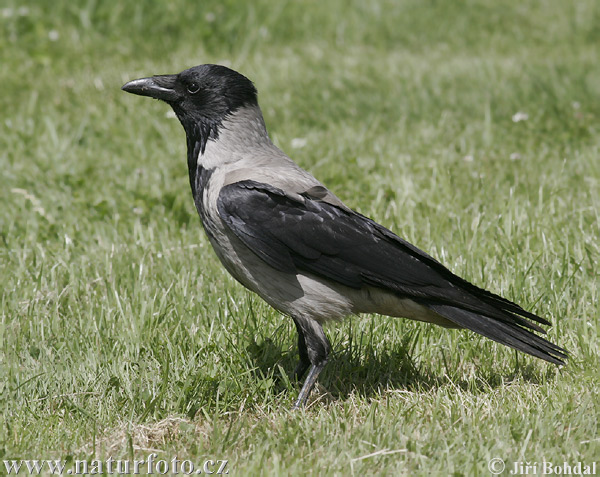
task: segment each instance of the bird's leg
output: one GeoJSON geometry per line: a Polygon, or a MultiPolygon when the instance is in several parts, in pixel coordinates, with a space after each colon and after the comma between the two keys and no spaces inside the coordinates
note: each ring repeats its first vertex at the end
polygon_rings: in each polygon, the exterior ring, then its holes
{"type": "Polygon", "coordinates": [[[291,410],[297,410],[305,406],[309,396],[317,380],[318,376],[328,362],[325,360],[317,365],[311,365],[310,371],[304,383],[296,401],[293,406],[291,410]]]}
{"type": "Polygon", "coordinates": [[[300,360],[294,372],[295,379],[299,381],[305,374],[311,364],[308,354],[306,343],[304,338],[304,334],[297,321],[295,320],[296,327],[298,332],[298,348],[300,360]]]}
{"type": "Polygon", "coordinates": [[[300,362],[296,370],[296,374],[299,378],[305,373],[308,366],[310,365],[310,370],[292,410],[297,410],[305,405],[320,373],[327,363],[330,349],[330,343],[325,335],[321,326],[317,321],[310,318],[299,317],[293,317],[299,334],[299,344],[300,362]]]}

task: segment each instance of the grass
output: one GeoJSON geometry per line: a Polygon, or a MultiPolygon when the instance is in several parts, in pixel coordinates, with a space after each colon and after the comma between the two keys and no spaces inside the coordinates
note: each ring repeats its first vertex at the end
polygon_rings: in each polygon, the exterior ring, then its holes
{"type": "Polygon", "coordinates": [[[156,450],[163,459],[228,459],[230,475],[351,474],[488,475],[488,460],[503,458],[509,471],[514,461],[592,462],[600,453],[599,355],[600,67],[598,61],[600,6],[595,0],[497,3],[491,0],[374,2],[183,2],[28,2],[5,1],[0,12],[1,83],[0,194],[0,459],[49,459],[138,458],[156,450]],[[123,94],[118,88],[130,78],[177,71],[205,62],[227,63],[254,79],[271,137],[300,164],[332,188],[344,201],[437,257],[458,274],[552,320],[549,337],[572,352],[568,365],[560,369],[463,331],[451,331],[401,320],[366,316],[326,327],[335,351],[307,411],[288,412],[299,387],[288,379],[298,358],[294,325],[237,284],[222,269],[204,236],[188,190],[184,133],[165,105],[123,94]],[[526,113],[527,120],[512,121],[517,112],[526,113]]]}

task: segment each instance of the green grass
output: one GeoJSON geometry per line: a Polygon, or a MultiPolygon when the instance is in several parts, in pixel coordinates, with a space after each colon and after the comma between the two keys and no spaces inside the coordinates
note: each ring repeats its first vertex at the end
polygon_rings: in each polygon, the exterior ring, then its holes
{"type": "Polygon", "coordinates": [[[504,2],[489,0],[436,1],[224,2],[29,2],[6,0],[0,12],[1,85],[0,158],[0,459],[137,458],[158,449],[163,459],[228,459],[230,475],[277,474],[489,475],[486,464],[493,456],[512,461],[589,462],[600,456],[599,346],[600,174],[600,5],[596,0],[504,2]],[[237,284],[220,266],[201,229],[188,186],[183,131],[164,104],[126,95],[119,88],[127,79],[174,72],[205,62],[227,63],[254,80],[272,139],[358,211],[376,219],[445,263],[451,270],[552,320],[549,337],[572,352],[568,365],[560,369],[468,333],[375,316],[356,318],[326,327],[335,351],[306,412],[288,412],[299,387],[288,379],[298,358],[294,325],[237,284]],[[529,115],[526,121],[512,122],[517,111],[529,115]]]}

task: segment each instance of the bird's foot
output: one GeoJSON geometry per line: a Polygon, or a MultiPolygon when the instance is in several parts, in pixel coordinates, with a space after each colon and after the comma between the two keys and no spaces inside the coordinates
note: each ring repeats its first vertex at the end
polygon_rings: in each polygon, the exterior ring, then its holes
{"type": "Polygon", "coordinates": [[[298,410],[301,408],[305,407],[306,403],[311,392],[316,382],[319,375],[327,363],[327,360],[325,360],[316,365],[313,364],[310,369],[309,373],[303,385],[296,401],[292,407],[292,411],[298,410]]]}

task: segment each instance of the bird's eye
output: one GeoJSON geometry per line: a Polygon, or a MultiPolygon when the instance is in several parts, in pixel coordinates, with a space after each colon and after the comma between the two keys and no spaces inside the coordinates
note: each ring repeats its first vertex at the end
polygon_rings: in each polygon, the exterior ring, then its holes
{"type": "Polygon", "coordinates": [[[195,82],[191,82],[187,87],[187,89],[190,94],[194,94],[198,92],[200,88],[199,84],[195,82]]]}

